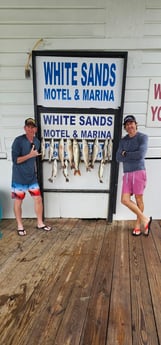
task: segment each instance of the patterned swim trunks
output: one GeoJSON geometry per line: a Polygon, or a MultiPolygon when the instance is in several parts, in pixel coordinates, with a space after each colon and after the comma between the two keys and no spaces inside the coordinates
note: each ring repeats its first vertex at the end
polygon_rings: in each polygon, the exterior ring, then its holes
{"type": "Polygon", "coordinates": [[[38,183],[36,183],[29,185],[23,185],[15,183],[13,183],[11,189],[11,195],[12,199],[18,199],[23,200],[25,197],[27,191],[29,192],[31,196],[40,196],[41,194],[40,189],[38,183]]]}

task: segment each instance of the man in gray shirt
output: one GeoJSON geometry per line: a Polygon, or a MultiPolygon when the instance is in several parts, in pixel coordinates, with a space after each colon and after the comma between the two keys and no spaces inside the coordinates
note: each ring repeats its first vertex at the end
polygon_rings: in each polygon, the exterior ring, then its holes
{"type": "Polygon", "coordinates": [[[122,191],[121,202],[126,206],[133,212],[135,213],[137,217],[135,227],[131,233],[135,236],[141,235],[141,224],[143,224],[144,228],[143,234],[147,236],[149,235],[150,227],[152,221],[152,217],[145,216],[143,212],[144,210],[143,193],[146,185],[146,181],[145,156],[147,151],[148,143],[148,139],[147,135],[137,131],[137,123],[135,117],[132,115],[127,115],[124,119],[124,127],[127,133],[120,141],[118,149],[116,155],[116,160],[123,163],[123,171],[124,173],[123,178],[122,191]],[[135,197],[135,202],[130,198],[133,194],[135,197]]]}

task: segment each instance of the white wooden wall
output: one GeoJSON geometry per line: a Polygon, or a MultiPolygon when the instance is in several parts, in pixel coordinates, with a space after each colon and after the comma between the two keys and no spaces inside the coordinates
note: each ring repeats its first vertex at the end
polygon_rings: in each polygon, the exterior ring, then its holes
{"type": "MultiPolygon", "coordinates": [[[[36,42],[42,37],[43,41],[39,48],[47,50],[64,49],[86,49],[128,51],[128,59],[124,114],[133,113],[136,117],[139,124],[139,130],[143,131],[149,135],[149,147],[147,157],[161,157],[161,128],[146,128],[147,105],[150,79],[161,77],[161,0],[155,0],[105,0],[33,0],[1,0],[0,5],[0,201],[3,207],[3,218],[14,218],[10,196],[11,166],[10,153],[11,144],[16,135],[22,134],[24,119],[29,116],[34,116],[32,79],[25,79],[25,66],[28,56],[36,42]]],[[[160,182],[161,164],[161,159],[152,160],[147,159],[148,185],[145,194],[145,210],[155,218],[160,218],[160,204],[161,186],[160,182]]],[[[130,219],[134,216],[124,207],[120,204],[120,196],[122,167],[120,166],[117,208],[115,219],[130,219]]],[[[33,205],[30,197],[26,197],[23,217],[34,217],[33,205]]]]}

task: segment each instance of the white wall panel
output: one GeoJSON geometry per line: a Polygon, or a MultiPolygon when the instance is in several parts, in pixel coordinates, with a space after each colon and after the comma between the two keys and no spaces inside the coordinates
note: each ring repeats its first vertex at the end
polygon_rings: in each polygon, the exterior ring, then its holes
{"type": "Polygon", "coordinates": [[[73,24],[66,23],[52,24],[54,23],[43,24],[37,24],[36,26],[33,24],[14,25],[8,24],[0,26],[0,38],[9,38],[9,39],[17,37],[18,38],[26,38],[33,37],[37,41],[37,37],[54,38],[63,38],[67,37],[69,38],[74,37],[83,38],[87,38],[91,37],[96,38],[105,36],[104,29],[104,24],[90,23],[92,24],[83,23],[81,24],[75,23],[75,27],[73,31],[73,24]]]}
{"type": "Polygon", "coordinates": [[[153,23],[149,24],[150,23],[144,25],[144,34],[145,38],[147,37],[151,37],[160,36],[159,34],[161,30],[161,23],[153,23]]]}
{"type": "Polygon", "coordinates": [[[156,64],[154,63],[160,64],[161,58],[161,51],[147,51],[144,53],[143,54],[142,60],[145,65],[147,63],[151,63],[156,64]]]}
{"type": "Polygon", "coordinates": [[[146,9],[150,8],[148,9],[154,9],[154,8],[158,9],[161,8],[161,4],[160,0],[146,0],[146,9]]]}
{"type": "Polygon", "coordinates": [[[12,91],[14,92],[1,92],[0,95],[0,103],[3,104],[7,104],[5,103],[12,104],[32,104],[33,102],[33,97],[32,93],[28,93],[18,92],[12,91]]]}
{"type": "Polygon", "coordinates": [[[4,118],[8,116],[13,116],[11,117],[15,120],[16,118],[20,120],[20,126],[21,124],[21,119],[25,119],[27,117],[31,116],[31,113],[33,117],[34,115],[34,111],[33,106],[32,104],[28,105],[20,105],[19,103],[17,104],[11,104],[13,105],[6,103],[8,104],[1,104],[0,107],[0,112],[3,117],[4,115],[4,118]]]}
{"type": "MultiPolygon", "coordinates": [[[[153,24],[156,22],[160,22],[161,18],[161,5],[160,3],[160,8],[152,8],[146,9],[145,16],[145,24],[149,23],[150,25],[150,23],[153,24]]],[[[152,5],[153,7],[153,4],[151,1],[152,5]]]]}
{"type": "Polygon", "coordinates": [[[27,59],[28,54],[27,53],[26,51],[26,57],[24,53],[24,52],[20,54],[16,53],[6,53],[2,52],[0,56],[1,56],[1,66],[15,66],[13,67],[19,66],[23,66],[27,59]]]}
{"type": "MultiPolygon", "coordinates": [[[[47,49],[60,50],[58,49],[67,50],[72,49],[80,50],[80,47],[83,51],[84,49],[91,50],[114,50],[118,51],[118,50],[122,51],[127,50],[125,51],[137,50],[141,50],[145,49],[146,50],[153,49],[155,50],[157,46],[157,50],[161,49],[161,42],[160,37],[151,39],[143,39],[145,38],[140,39],[134,38],[135,39],[123,38],[97,38],[91,39],[91,37],[86,37],[86,39],[78,37],[71,38],[71,37],[58,38],[54,37],[55,38],[49,38],[45,36],[44,39],[43,49],[47,49]]],[[[25,54],[32,49],[36,41],[42,37],[39,36],[31,39],[26,36],[25,40],[21,38],[15,38],[4,40],[0,38],[0,43],[1,49],[7,53],[11,51],[12,46],[12,53],[16,53],[16,52],[20,53],[24,52],[25,54]]]]}
{"type": "Polygon", "coordinates": [[[75,215],[79,212],[80,218],[107,218],[108,212],[108,195],[104,194],[90,194],[82,193],[84,194],[78,193],[79,194],[74,193],[69,194],[65,193],[44,193],[45,209],[45,213],[46,217],[52,217],[50,218],[58,217],[62,217],[69,218],[67,217],[75,218],[75,215]]]}
{"type": "Polygon", "coordinates": [[[140,113],[145,114],[147,111],[147,103],[145,102],[139,103],[135,103],[134,101],[132,102],[126,102],[124,106],[124,113],[127,114],[125,113],[142,114],[140,113]]]}
{"type": "MultiPolygon", "coordinates": [[[[128,61],[124,111],[124,115],[131,113],[136,116],[139,126],[139,130],[148,134],[149,138],[148,158],[158,157],[157,160],[147,160],[148,175],[150,182],[146,190],[146,211],[159,219],[160,213],[159,202],[156,206],[154,190],[160,185],[161,158],[161,139],[160,128],[147,128],[146,124],[149,84],[149,79],[161,77],[161,0],[137,0],[133,2],[126,0],[121,1],[103,0],[59,0],[25,0],[2,0],[0,4],[0,129],[1,133],[0,144],[0,152],[6,150],[8,159],[0,159],[0,170],[6,172],[0,180],[0,198],[3,194],[4,217],[13,217],[12,204],[10,197],[10,184],[11,172],[10,149],[14,137],[22,133],[25,118],[34,115],[32,79],[25,79],[25,66],[29,54],[38,39],[43,38],[43,42],[37,49],[55,49],[74,50],[86,49],[103,50],[128,50],[128,61]]],[[[55,193],[51,201],[51,193],[45,195],[47,215],[74,216],[75,200],[80,202],[80,206],[83,211],[83,200],[95,208],[95,199],[101,206],[98,213],[101,217],[107,212],[103,209],[102,204],[107,205],[108,201],[101,195],[93,200],[91,194],[84,200],[84,195],[80,198],[74,195],[71,204],[66,194],[55,193]],[[68,205],[62,210],[62,203],[68,205]]],[[[120,205],[119,195],[118,194],[116,219],[126,219],[134,216],[126,208],[120,205]]],[[[30,196],[26,198],[24,206],[23,215],[27,217],[34,217],[33,207],[30,196]]],[[[94,216],[89,209],[84,214],[80,212],[81,217],[94,216]]],[[[119,193],[121,188],[121,173],[119,179],[119,193]]]]}
{"type": "Polygon", "coordinates": [[[21,93],[29,93],[33,94],[33,88],[31,80],[22,79],[18,80],[10,80],[8,81],[7,79],[3,80],[1,78],[0,83],[0,92],[9,93],[13,92],[18,94],[21,93]]]}
{"type": "Polygon", "coordinates": [[[0,79],[3,80],[3,79],[6,80],[14,80],[16,81],[18,79],[24,79],[25,77],[25,66],[23,67],[6,66],[5,67],[1,67],[0,70],[0,79]]]}
{"type": "Polygon", "coordinates": [[[44,0],[28,0],[27,2],[24,0],[13,0],[15,1],[11,0],[4,1],[5,0],[1,1],[1,7],[4,8],[21,8],[25,9],[30,8],[49,8],[47,9],[56,8],[82,8],[100,8],[104,6],[106,2],[106,0],[96,0],[81,0],[81,2],[78,0],[68,0],[68,4],[65,0],[46,0],[44,3],[44,0]]]}
{"type": "Polygon", "coordinates": [[[138,90],[134,89],[136,90],[127,90],[126,93],[125,98],[125,102],[134,102],[137,98],[137,101],[138,103],[147,101],[148,91],[149,90],[138,90]]]}
{"type": "Polygon", "coordinates": [[[82,23],[105,23],[105,13],[104,9],[94,8],[71,8],[73,9],[67,8],[41,8],[43,9],[37,8],[32,8],[28,9],[18,8],[10,10],[11,9],[4,9],[2,8],[0,12],[0,23],[2,24],[10,23],[11,25],[20,23],[20,25],[25,24],[30,24],[35,23],[44,25],[45,23],[49,24],[58,23],[56,24],[71,23],[75,24],[82,23]]]}
{"type": "Polygon", "coordinates": [[[128,92],[128,90],[148,90],[149,88],[149,77],[137,77],[128,75],[126,81],[126,89],[127,91],[125,92],[128,92]]]}

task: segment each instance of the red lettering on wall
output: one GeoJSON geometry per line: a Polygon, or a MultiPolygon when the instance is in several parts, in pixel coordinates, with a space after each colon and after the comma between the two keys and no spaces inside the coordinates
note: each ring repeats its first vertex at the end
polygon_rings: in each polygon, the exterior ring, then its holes
{"type": "Polygon", "coordinates": [[[154,84],[154,99],[158,99],[156,98],[161,99],[161,84],[154,84]]]}
{"type": "Polygon", "coordinates": [[[160,107],[156,106],[155,107],[151,106],[152,116],[152,121],[157,121],[155,120],[161,121],[161,105],[160,107]]]}

